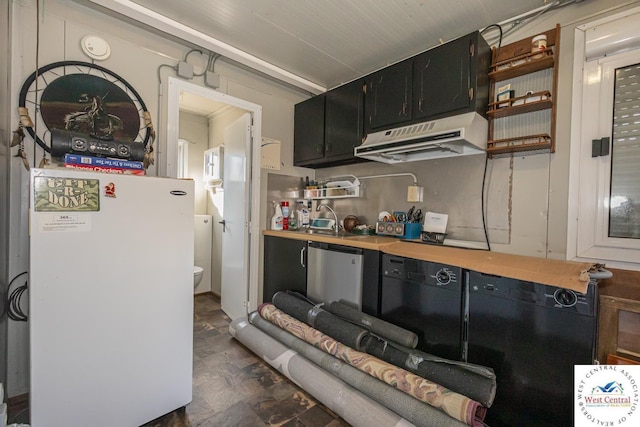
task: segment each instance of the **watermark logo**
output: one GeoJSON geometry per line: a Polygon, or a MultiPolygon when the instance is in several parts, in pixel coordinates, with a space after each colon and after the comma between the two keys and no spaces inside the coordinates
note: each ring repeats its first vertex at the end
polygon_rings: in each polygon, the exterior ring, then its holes
{"type": "Polygon", "coordinates": [[[575,376],[575,426],[640,426],[640,365],[576,365],[574,370],[575,376]]]}

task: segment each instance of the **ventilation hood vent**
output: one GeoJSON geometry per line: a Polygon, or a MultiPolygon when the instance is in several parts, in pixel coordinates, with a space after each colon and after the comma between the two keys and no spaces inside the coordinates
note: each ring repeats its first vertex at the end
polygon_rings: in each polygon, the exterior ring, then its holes
{"type": "Polygon", "coordinates": [[[355,156],[384,163],[399,163],[465,155],[481,154],[486,151],[487,144],[488,124],[487,120],[474,111],[464,114],[373,133],[368,135],[364,143],[354,149],[355,156]]]}

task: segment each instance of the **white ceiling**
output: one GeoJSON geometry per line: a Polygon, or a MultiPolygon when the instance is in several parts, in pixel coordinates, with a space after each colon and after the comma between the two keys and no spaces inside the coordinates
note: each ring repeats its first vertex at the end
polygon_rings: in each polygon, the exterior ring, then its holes
{"type": "Polygon", "coordinates": [[[319,86],[329,89],[468,33],[554,3],[546,0],[191,0],[187,1],[165,0],[89,0],[94,3],[116,10],[159,16],[186,26],[188,30],[197,32],[235,48],[249,55],[319,86]]]}

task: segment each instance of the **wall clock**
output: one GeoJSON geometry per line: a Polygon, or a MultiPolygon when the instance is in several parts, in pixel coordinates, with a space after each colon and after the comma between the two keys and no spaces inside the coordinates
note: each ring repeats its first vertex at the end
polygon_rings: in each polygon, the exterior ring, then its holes
{"type": "Polygon", "coordinates": [[[49,154],[51,129],[60,129],[87,134],[95,138],[106,140],[118,140],[143,144],[149,159],[145,156],[146,164],[153,164],[152,151],[153,140],[155,135],[149,114],[143,101],[135,89],[118,75],[99,65],[77,61],[61,61],[41,67],[26,79],[21,89],[19,99],[19,107],[27,109],[35,125],[31,126],[23,124],[36,143],[49,154]]]}

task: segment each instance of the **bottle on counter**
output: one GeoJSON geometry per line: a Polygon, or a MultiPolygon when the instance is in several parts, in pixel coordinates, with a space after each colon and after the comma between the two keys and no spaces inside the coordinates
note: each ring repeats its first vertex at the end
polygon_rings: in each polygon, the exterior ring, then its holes
{"type": "Polygon", "coordinates": [[[274,230],[283,230],[283,214],[279,203],[275,202],[273,202],[275,210],[275,212],[271,220],[271,229],[274,230]]]}
{"type": "Polygon", "coordinates": [[[298,227],[303,228],[308,228],[310,224],[310,218],[308,209],[305,206],[304,201],[298,201],[296,210],[298,227]]]}
{"type": "Polygon", "coordinates": [[[289,202],[287,201],[283,201],[281,202],[282,222],[282,229],[284,230],[288,230],[289,228],[289,213],[290,215],[289,208],[289,202]]]}

